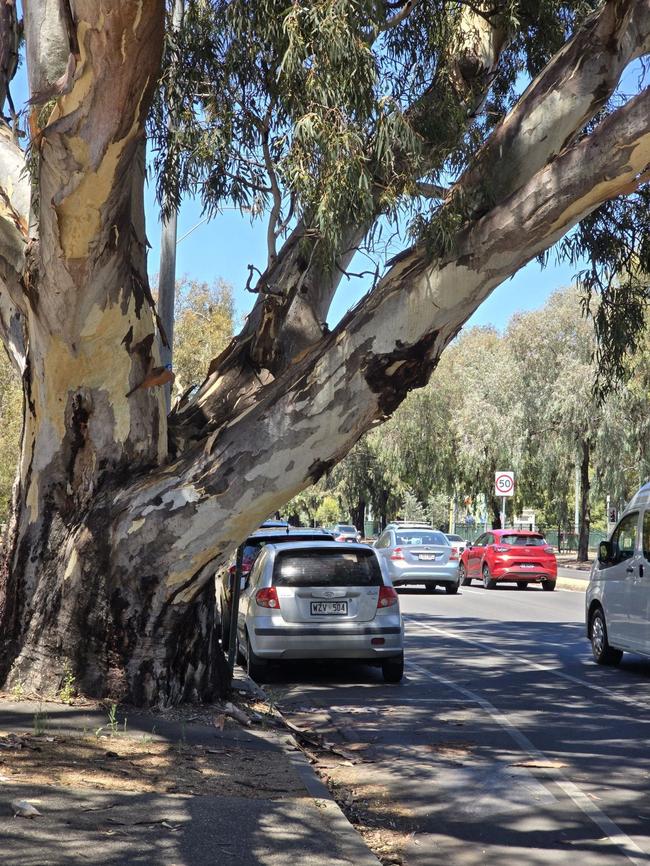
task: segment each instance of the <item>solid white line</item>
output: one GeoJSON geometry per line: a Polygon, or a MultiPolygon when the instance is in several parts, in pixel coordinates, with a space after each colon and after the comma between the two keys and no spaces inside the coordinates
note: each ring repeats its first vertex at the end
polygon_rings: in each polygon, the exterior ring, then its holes
{"type": "MultiPolygon", "coordinates": [[[[574,783],[567,779],[558,768],[535,768],[552,779],[584,814],[602,831],[613,844],[617,846],[628,860],[637,866],[648,862],[648,855],[574,783]],[[634,855],[641,855],[641,861],[634,855]]],[[[548,757],[532,743],[524,733],[520,731],[507,715],[480,695],[456,683],[437,673],[432,672],[418,664],[410,663],[409,668],[431,679],[437,680],[463,695],[477,704],[499,725],[505,728],[512,740],[533,759],[541,761],[549,761],[548,757]]]]}
{"type": "MultiPolygon", "coordinates": [[[[477,638],[472,639],[458,635],[453,632],[427,624],[419,624],[419,630],[437,633],[449,638],[485,649],[488,645],[489,651],[541,671],[549,673],[559,678],[601,693],[612,699],[626,704],[634,708],[636,715],[641,707],[650,713],[650,704],[644,702],[637,697],[633,698],[613,691],[603,686],[591,683],[552,667],[517,655],[510,651],[501,650],[490,644],[477,638]]],[[[411,630],[411,623],[406,623],[409,633],[411,630]]]]}

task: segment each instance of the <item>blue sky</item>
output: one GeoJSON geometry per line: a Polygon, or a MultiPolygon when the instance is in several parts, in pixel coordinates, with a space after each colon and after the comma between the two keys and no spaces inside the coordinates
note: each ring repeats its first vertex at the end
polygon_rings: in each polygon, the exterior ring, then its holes
{"type": "MultiPolygon", "coordinates": [[[[221,278],[232,285],[238,314],[241,318],[248,312],[255,297],[244,290],[248,275],[247,264],[253,264],[263,270],[266,259],[265,222],[258,220],[252,223],[250,217],[233,210],[226,210],[211,221],[199,225],[177,246],[177,274],[208,282],[221,278]]],[[[566,265],[556,265],[552,254],[549,263],[544,270],[534,261],[523,268],[511,279],[499,286],[469,321],[469,325],[493,325],[501,330],[515,312],[539,308],[552,292],[571,283],[575,269],[566,265]]],[[[370,287],[368,280],[355,278],[348,280],[343,278],[329,317],[329,323],[332,327],[340,318],[370,287]]],[[[148,239],[152,247],[149,253],[149,273],[153,281],[159,267],[160,225],[153,194],[150,189],[147,198],[148,239]]],[[[200,204],[189,200],[183,203],[178,222],[180,238],[201,220],[200,204]]],[[[349,269],[361,270],[368,265],[362,261],[358,268],[354,262],[349,269]]]]}

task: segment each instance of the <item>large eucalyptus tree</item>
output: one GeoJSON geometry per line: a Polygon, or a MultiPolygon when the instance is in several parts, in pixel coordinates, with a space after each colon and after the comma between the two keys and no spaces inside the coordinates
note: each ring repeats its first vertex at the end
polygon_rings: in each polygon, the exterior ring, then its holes
{"type": "MultiPolygon", "coordinates": [[[[650,91],[643,89],[629,99],[615,93],[623,71],[650,49],[650,1],[520,0],[195,0],[186,4],[186,19],[165,45],[164,0],[24,0],[25,51],[30,90],[28,149],[20,147],[9,124],[0,128],[0,322],[5,347],[22,375],[25,399],[22,455],[0,592],[1,679],[53,690],[65,665],[88,694],[120,694],[143,704],[209,696],[224,680],[223,660],[215,643],[211,568],[263,518],[341,459],[363,432],[392,413],[410,389],[425,384],[447,343],[493,288],[603,205],[614,220],[642,199],[650,157],[650,91]],[[166,416],[162,388],[133,389],[158,365],[163,341],[147,280],[143,195],[146,118],[156,137],[169,206],[183,188],[199,192],[213,209],[226,199],[268,215],[268,261],[248,286],[258,295],[241,333],[210,366],[204,383],[166,416]],[[406,204],[416,211],[414,243],[379,270],[373,290],[331,331],[325,325],[330,304],[354,253],[406,204]],[[167,101],[152,110],[160,82],[167,101]]],[[[16,4],[0,3],[2,99],[17,61],[16,4]]],[[[642,256],[640,230],[630,242],[642,256]]]]}

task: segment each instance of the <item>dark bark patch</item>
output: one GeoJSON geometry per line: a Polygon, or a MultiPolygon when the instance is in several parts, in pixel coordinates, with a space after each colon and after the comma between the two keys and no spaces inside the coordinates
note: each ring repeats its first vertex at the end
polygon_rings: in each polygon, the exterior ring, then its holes
{"type": "Polygon", "coordinates": [[[316,483],[320,478],[332,469],[338,461],[336,459],[322,460],[319,459],[313,462],[308,469],[307,477],[311,479],[312,483],[316,483]]]}
{"type": "Polygon", "coordinates": [[[127,352],[131,353],[131,346],[133,338],[133,326],[130,326],[122,341],[121,340],[122,345],[125,345],[127,352]]]}
{"type": "Polygon", "coordinates": [[[401,403],[411,389],[425,386],[438,360],[434,350],[439,331],[432,331],[412,345],[400,345],[393,352],[373,356],[366,366],[365,378],[370,390],[379,395],[378,404],[383,417],[389,417],[401,403]]]}

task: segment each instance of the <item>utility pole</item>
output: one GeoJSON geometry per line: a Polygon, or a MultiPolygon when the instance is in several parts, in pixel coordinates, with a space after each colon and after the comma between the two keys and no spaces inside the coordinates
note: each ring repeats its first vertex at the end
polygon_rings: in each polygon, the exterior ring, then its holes
{"type": "MultiPolygon", "coordinates": [[[[173,208],[167,217],[163,217],[162,225],[159,276],[158,310],[168,345],[161,344],[161,361],[163,365],[172,364],[175,294],[177,230],[177,209],[173,208]]],[[[184,0],[175,0],[172,16],[172,29],[177,32],[181,27],[184,10],[184,0]]],[[[172,131],[174,127],[174,106],[170,104],[168,108],[168,131],[172,131]]],[[[166,409],[169,413],[171,406],[171,383],[165,386],[166,409]]]]}

